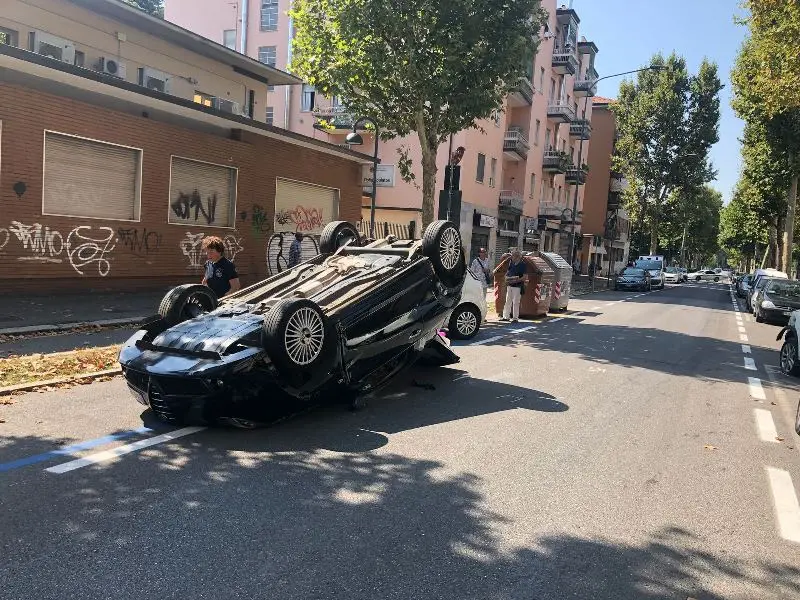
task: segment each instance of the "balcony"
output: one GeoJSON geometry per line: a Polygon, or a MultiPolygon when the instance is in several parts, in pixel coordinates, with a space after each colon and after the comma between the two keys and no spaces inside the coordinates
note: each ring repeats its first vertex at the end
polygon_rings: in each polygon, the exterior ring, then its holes
{"type": "Polygon", "coordinates": [[[316,120],[313,126],[314,128],[331,133],[347,133],[351,132],[355,121],[355,116],[343,107],[331,107],[327,108],[314,110],[312,113],[316,120]]]}
{"type": "Polygon", "coordinates": [[[530,106],[533,101],[534,89],[530,78],[527,75],[519,77],[517,85],[509,96],[509,105],[512,107],[519,107],[530,106]]]}
{"type": "Polygon", "coordinates": [[[628,183],[627,179],[620,174],[613,174],[609,182],[609,191],[616,193],[621,193],[625,191],[628,187],[628,183]]]}
{"type": "Polygon", "coordinates": [[[511,129],[506,132],[503,147],[504,157],[510,160],[515,161],[526,160],[530,149],[528,141],[526,137],[521,129],[511,129]]]}
{"type": "Polygon", "coordinates": [[[554,150],[549,150],[544,152],[543,159],[543,171],[552,173],[561,174],[565,173],[570,164],[569,156],[565,153],[554,150]]]}
{"type": "Polygon", "coordinates": [[[584,185],[586,181],[587,175],[587,168],[584,166],[580,168],[574,166],[570,166],[566,171],[565,176],[565,182],[569,184],[580,185],[584,185]]]}
{"type": "Polygon", "coordinates": [[[574,51],[574,46],[572,47],[558,47],[554,48],[552,58],[552,68],[554,72],[563,75],[567,74],[571,75],[575,75],[578,69],[578,61],[574,51]]]}
{"type": "Polygon", "coordinates": [[[571,106],[565,102],[552,100],[549,103],[547,107],[547,118],[560,123],[569,123],[575,120],[576,116],[572,106],[571,106]]]}
{"type": "Polygon", "coordinates": [[[569,130],[570,137],[586,140],[590,139],[592,130],[590,122],[584,119],[579,119],[570,123],[570,132],[569,130]]]}
{"type": "Polygon", "coordinates": [[[574,97],[591,97],[595,96],[597,92],[596,77],[593,78],[581,79],[575,81],[573,87],[574,97]]]}
{"type": "Polygon", "coordinates": [[[608,195],[607,210],[615,210],[621,206],[622,202],[622,193],[610,191],[608,195]]]}
{"type": "Polygon", "coordinates": [[[521,215],[524,207],[524,200],[519,192],[511,190],[501,190],[499,198],[499,207],[521,215]]]}
{"type": "Polygon", "coordinates": [[[565,213],[566,206],[556,202],[541,202],[539,205],[539,211],[538,213],[540,217],[554,219],[562,219],[563,216],[569,213],[565,213]]]}

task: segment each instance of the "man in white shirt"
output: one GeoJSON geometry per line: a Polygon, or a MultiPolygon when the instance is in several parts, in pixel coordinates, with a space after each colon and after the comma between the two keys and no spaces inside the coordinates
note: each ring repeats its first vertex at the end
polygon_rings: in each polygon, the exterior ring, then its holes
{"type": "Polygon", "coordinates": [[[487,255],[487,250],[484,248],[480,248],[478,256],[471,262],[470,269],[471,273],[478,279],[482,286],[484,295],[486,294],[491,274],[489,267],[487,255]]]}

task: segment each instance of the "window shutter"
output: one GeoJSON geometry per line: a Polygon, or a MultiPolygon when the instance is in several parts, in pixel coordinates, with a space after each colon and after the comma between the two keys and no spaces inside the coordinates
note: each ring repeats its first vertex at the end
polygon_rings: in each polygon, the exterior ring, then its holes
{"type": "Polygon", "coordinates": [[[237,174],[238,169],[179,157],[172,157],[170,192],[170,208],[168,222],[172,224],[197,225],[223,227],[234,227],[237,174]]]}
{"type": "Polygon", "coordinates": [[[307,234],[319,235],[327,223],[338,218],[338,204],[339,194],[337,189],[330,188],[284,179],[277,179],[275,210],[275,232],[301,232],[307,234]]]}
{"type": "Polygon", "coordinates": [[[140,216],[139,176],[141,160],[140,150],[49,132],[45,133],[43,204],[42,214],[138,221],[140,216]]]}

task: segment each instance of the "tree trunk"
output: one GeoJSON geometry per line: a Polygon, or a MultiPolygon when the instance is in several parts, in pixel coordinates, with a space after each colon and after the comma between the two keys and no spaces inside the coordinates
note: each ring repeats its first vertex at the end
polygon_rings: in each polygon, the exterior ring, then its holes
{"type": "Polygon", "coordinates": [[[776,267],[777,247],[777,224],[770,224],[768,231],[768,244],[767,255],[768,257],[767,262],[767,266],[772,267],[776,267]]]}
{"type": "MultiPolygon", "coordinates": [[[[787,203],[787,212],[786,214],[782,241],[783,245],[782,266],[784,271],[792,278],[793,274],[791,273],[792,267],[793,242],[794,232],[795,211],[797,195],[798,181],[798,176],[796,172],[792,176],[787,203]]],[[[790,165],[794,163],[790,155],[790,165]]]]}
{"type": "Polygon", "coordinates": [[[436,189],[436,178],[437,172],[436,157],[436,153],[423,149],[422,166],[422,174],[423,182],[422,189],[423,193],[422,214],[422,229],[424,230],[430,222],[435,221],[434,212],[436,189]]]}
{"type": "Polygon", "coordinates": [[[651,227],[650,254],[655,255],[658,250],[658,235],[659,217],[657,209],[653,215],[651,227]]]}

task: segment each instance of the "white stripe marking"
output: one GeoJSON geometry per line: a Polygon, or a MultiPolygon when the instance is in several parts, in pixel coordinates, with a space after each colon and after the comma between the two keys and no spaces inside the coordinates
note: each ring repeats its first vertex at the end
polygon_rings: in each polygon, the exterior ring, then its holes
{"type": "Polygon", "coordinates": [[[744,334],[740,334],[740,340],[743,342],[748,342],[749,340],[748,336],[744,334]]]}
{"type": "Polygon", "coordinates": [[[761,400],[766,400],[766,398],[761,382],[759,378],[748,377],[749,394],[753,398],[761,400]]]}
{"type": "Polygon", "coordinates": [[[786,540],[800,543],[800,505],[797,498],[791,476],[788,472],[783,470],[767,467],[767,473],[770,481],[780,534],[786,540]]]}
{"type": "Polygon", "coordinates": [[[188,427],[117,447],[109,450],[91,455],[45,469],[47,471],[52,473],[61,474],[94,464],[107,461],[152,446],[169,441],[204,430],[206,427],[188,427]]]}
{"type": "Polygon", "coordinates": [[[744,357],[744,368],[747,370],[757,370],[757,368],[754,359],[753,359],[749,357],[744,357]]]}
{"type": "Polygon", "coordinates": [[[774,443],[778,443],[777,439],[778,435],[775,426],[771,412],[769,410],[761,409],[754,409],[754,413],[757,427],[760,439],[764,442],[774,443]]]}
{"type": "Polygon", "coordinates": [[[743,326],[739,326],[738,329],[739,333],[746,333],[746,330],[743,326]]]}
{"type": "Polygon", "coordinates": [[[564,317],[560,317],[553,319],[548,322],[556,322],[560,321],[564,319],[564,317]]]}
{"type": "Polygon", "coordinates": [[[493,342],[501,339],[505,337],[504,335],[497,335],[499,336],[494,336],[486,339],[471,343],[470,345],[481,345],[493,342]]]}
{"type": "Polygon", "coordinates": [[[612,306],[616,303],[615,302],[612,302],[605,304],[605,306],[612,306]]]}
{"type": "Polygon", "coordinates": [[[600,306],[596,306],[589,309],[587,310],[592,311],[598,310],[602,307],[600,306]]]}
{"type": "Polygon", "coordinates": [[[512,329],[511,332],[514,333],[519,333],[526,332],[535,328],[536,327],[535,323],[534,325],[532,325],[516,329],[512,329]]]}
{"type": "Polygon", "coordinates": [[[744,345],[743,343],[742,348],[742,352],[748,354],[752,354],[751,349],[749,345],[744,345]]]}

